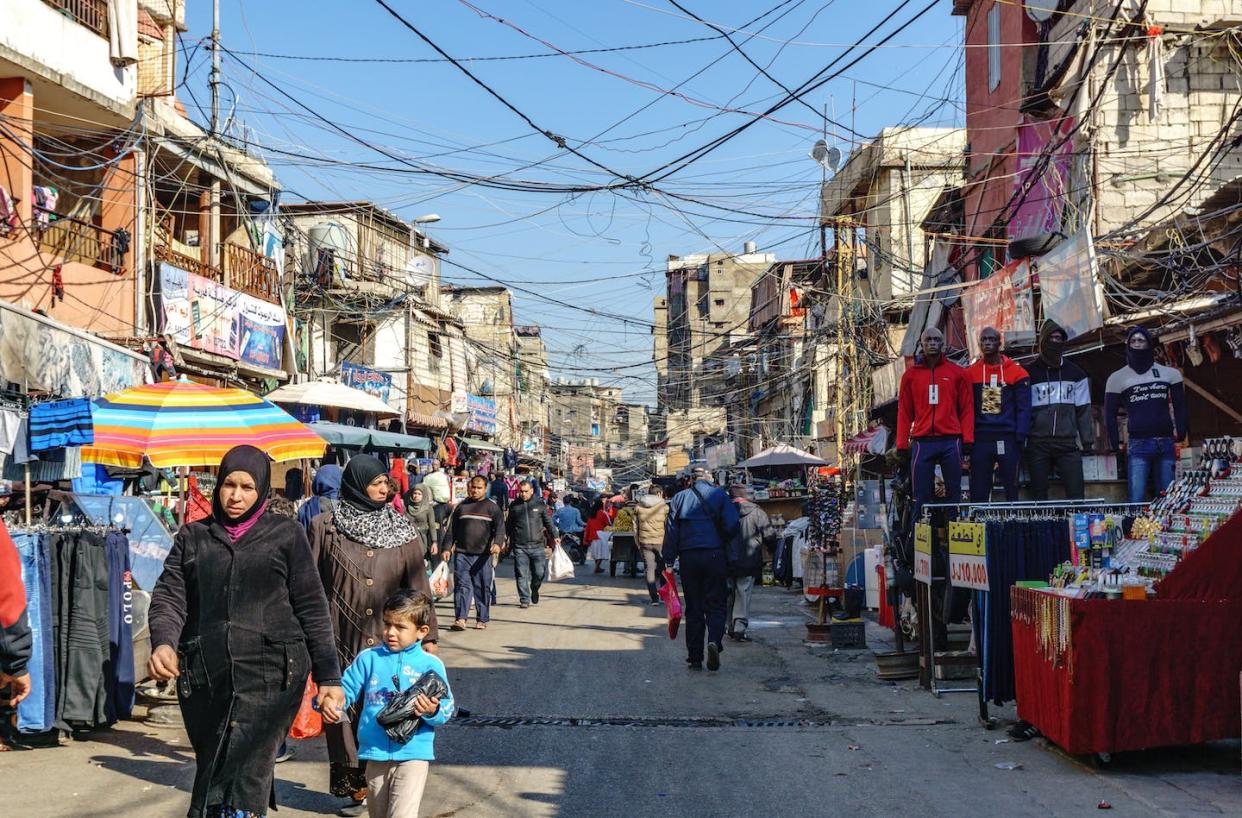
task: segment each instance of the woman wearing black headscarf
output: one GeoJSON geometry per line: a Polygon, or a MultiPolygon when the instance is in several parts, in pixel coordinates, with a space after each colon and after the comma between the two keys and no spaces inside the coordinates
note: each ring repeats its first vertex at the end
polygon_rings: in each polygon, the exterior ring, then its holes
{"type": "MultiPolygon", "coordinates": [[[[343,472],[338,500],[330,511],[318,515],[310,524],[310,542],[328,599],[340,665],[346,668],[360,652],[383,642],[382,608],[387,597],[404,587],[432,595],[425,564],[425,546],[416,526],[388,503],[390,487],[386,468],[371,455],[357,455],[350,460],[343,472]]],[[[366,790],[364,767],[357,758],[356,733],[359,711],[354,709],[348,722],[325,726],[330,762],[330,793],[353,799],[354,803],[343,808],[342,814],[362,814],[366,790]]],[[[433,613],[430,633],[423,643],[425,649],[434,654],[439,630],[433,613]]]]}
{"type": "Polygon", "coordinates": [[[334,644],[327,603],[303,529],[295,520],[268,512],[266,499],[270,490],[270,465],[266,453],[248,445],[231,449],[221,462],[211,518],[181,527],[152,594],[149,611],[152,652],[147,671],[156,679],[177,679],[177,692],[185,725],[198,764],[188,814],[191,818],[262,816],[275,804],[273,777],[275,755],[298,710],[309,673],[322,691],[339,689],[341,671],[334,644]]]}

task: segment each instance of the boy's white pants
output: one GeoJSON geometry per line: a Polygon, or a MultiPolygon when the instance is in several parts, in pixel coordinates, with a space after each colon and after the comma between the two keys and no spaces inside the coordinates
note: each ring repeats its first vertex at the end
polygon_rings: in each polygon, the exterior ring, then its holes
{"type": "Polygon", "coordinates": [[[421,800],[429,771],[429,762],[423,759],[397,762],[366,761],[366,767],[368,815],[372,818],[418,818],[421,800]]]}

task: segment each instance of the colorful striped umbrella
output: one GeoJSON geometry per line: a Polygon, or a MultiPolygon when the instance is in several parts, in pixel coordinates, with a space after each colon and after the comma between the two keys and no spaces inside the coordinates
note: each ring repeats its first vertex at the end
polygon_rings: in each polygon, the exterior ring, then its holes
{"type": "Polygon", "coordinates": [[[95,443],[82,449],[83,461],[132,468],[140,467],[145,455],[157,468],[218,465],[227,451],[237,445],[250,444],[264,451],[275,461],[322,457],[326,447],[324,440],[279,407],[241,389],[213,387],[183,380],[129,388],[95,400],[93,412],[95,443]]]}

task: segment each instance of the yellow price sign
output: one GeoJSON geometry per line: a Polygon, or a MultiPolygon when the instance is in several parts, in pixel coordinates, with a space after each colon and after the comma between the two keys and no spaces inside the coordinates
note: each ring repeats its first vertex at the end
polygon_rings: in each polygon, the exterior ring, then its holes
{"type": "Polygon", "coordinates": [[[931,554],[931,541],[932,537],[930,524],[924,523],[916,523],[915,527],[914,542],[915,551],[926,554],[931,554]]]}
{"type": "Polygon", "coordinates": [[[958,555],[982,557],[986,555],[986,543],[985,526],[981,523],[962,522],[954,521],[949,523],[948,529],[949,539],[949,553],[958,555]]]}

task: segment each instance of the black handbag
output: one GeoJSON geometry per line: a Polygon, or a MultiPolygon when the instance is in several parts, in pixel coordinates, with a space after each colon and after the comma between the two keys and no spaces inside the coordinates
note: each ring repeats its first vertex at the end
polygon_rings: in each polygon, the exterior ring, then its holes
{"type": "Polygon", "coordinates": [[[417,679],[412,686],[403,691],[400,688],[400,677],[393,676],[394,687],[399,691],[381,710],[377,715],[377,721],[391,740],[401,744],[407,743],[416,732],[421,717],[414,713],[414,702],[419,693],[433,699],[444,699],[449,693],[448,684],[435,670],[428,670],[417,679]]]}

